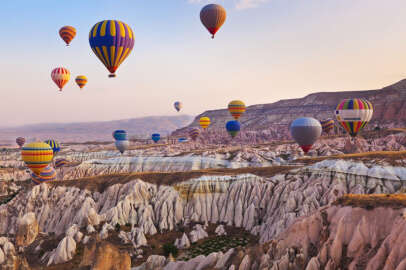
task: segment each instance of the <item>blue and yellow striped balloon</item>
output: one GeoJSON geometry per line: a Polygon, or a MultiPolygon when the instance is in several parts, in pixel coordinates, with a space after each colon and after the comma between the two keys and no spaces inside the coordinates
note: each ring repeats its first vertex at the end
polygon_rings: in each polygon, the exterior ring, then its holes
{"type": "Polygon", "coordinates": [[[53,152],[54,155],[60,151],[60,146],[58,142],[54,140],[50,139],[49,140],[45,140],[47,141],[43,142],[47,144],[52,148],[53,152]]]}
{"type": "Polygon", "coordinates": [[[89,42],[92,49],[95,54],[111,73],[108,77],[116,77],[115,72],[120,65],[127,57],[131,52],[134,46],[134,35],[132,30],[126,23],[115,20],[105,20],[95,24],[92,28],[89,34],[89,42]]]}
{"type": "Polygon", "coordinates": [[[56,159],[55,162],[55,168],[60,168],[70,163],[69,162],[69,161],[63,158],[59,159],[56,159]]]}
{"type": "Polygon", "coordinates": [[[31,179],[34,184],[37,185],[42,183],[56,180],[57,175],[55,170],[53,167],[49,166],[47,166],[42,172],[38,174],[36,173],[32,173],[31,175],[31,179]]]}

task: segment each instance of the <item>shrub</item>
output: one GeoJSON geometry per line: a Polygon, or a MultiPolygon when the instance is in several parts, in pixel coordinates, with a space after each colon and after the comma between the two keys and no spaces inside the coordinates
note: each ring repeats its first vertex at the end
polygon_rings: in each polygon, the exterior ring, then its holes
{"type": "Polygon", "coordinates": [[[116,231],[119,232],[121,227],[119,223],[116,223],[115,228],[116,231]]]}
{"type": "Polygon", "coordinates": [[[175,258],[177,256],[178,252],[178,248],[172,243],[167,243],[163,245],[163,250],[164,254],[166,257],[169,256],[170,252],[175,258]]]}

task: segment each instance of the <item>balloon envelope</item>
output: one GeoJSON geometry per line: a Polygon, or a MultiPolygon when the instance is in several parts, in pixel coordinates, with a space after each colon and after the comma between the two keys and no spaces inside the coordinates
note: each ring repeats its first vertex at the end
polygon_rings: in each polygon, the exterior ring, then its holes
{"type": "Polygon", "coordinates": [[[335,113],[336,117],[338,121],[350,135],[350,136],[355,137],[367,124],[372,118],[373,114],[373,106],[368,100],[355,98],[357,99],[346,99],[341,102],[337,107],[335,113]]]}
{"type": "Polygon", "coordinates": [[[155,134],[152,134],[151,138],[156,144],[160,139],[160,134],[158,133],[154,133],[155,134]]]}
{"type": "Polygon", "coordinates": [[[226,123],[226,129],[227,131],[233,139],[237,134],[238,134],[241,128],[241,123],[235,120],[231,120],[226,123]]]}
{"type": "Polygon", "coordinates": [[[51,139],[49,140],[44,141],[44,143],[48,144],[51,148],[52,148],[53,152],[54,155],[60,151],[60,144],[56,141],[51,139]]]}
{"type": "Polygon", "coordinates": [[[56,67],[58,68],[53,69],[51,73],[51,77],[55,84],[59,87],[60,91],[62,91],[62,89],[70,79],[70,72],[66,68],[60,67],[56,67]]]}
{"type": "Polygon", "coordinates": [[[22,159],[28,167],[34,172],[38,174],[47,167],[48,164],[52,161],[53,155],[53,151],[51,147],[47,144],[42,142],[34,142],[28,144],[23,147],[21,151],[22,159]]]}
{"type": "Polygon", "coordinates": [[[330,118],[329,119],[323,120],[320,121],[320,123],[322,127],[323,132],[328,133],[334,128],[334,120],[330,118]]]}
{"type": "Polygon", "coordinates": [[[63,167],[68,164],[69,164],[69,161],[63,158],[59,159],[56,159],[55,162],[55,168],[59,168],[63,167]]]}
{"type": "Polygon", "coordinates": [[[211,122],[210,123],[210,118],[208,117],[201,117],[199,121],[200,126],[204,129],[205,129],[209,126],[211,122]]]}
{"type": "Polygon", "coordinates": [[[38,174],[36,173],[32,173],[31,175],[31,179],[34,184],[37,185],[42,183],[56,180],[57,174],[54,168],[50,166],[48,166],[38,174]]]}
{"type": "Polygon", "coordinates": [[[127,140],[117,140],[115,143],[117,150],[118,150],[123,154],[129,147],[129,141],[127,140]]]}
{"type": "Polygon", "coordinates": [[[105,20],[95,24],[90,31],[89,36],[89,40],[90,46],[95,54],[110,72],[109,77],[116,77],[115,72],[120,65],[128,56],[131,52],[134,46],[134,35],[132,30],[126,23],[116,20],[105,20]]]}
{"type": "Polygon", "coordinates": [[[183,106],[183,105],[180,101],[176,101],[174,104],[175,109],[179,112],[182,108],[183,106]]]}
{"type": "Polygon", "coordinates": [[[290,127],[290,132],[295,141],[296,141],[305,153],[307,153],[320,136],[322,132],[322,128],[320,122],[314,118],[308,117],[302,117],[304,118],[299,118],[293,121],[290,127]]]}
{"type": "Polygon", "coordinates": [[[243,113],[245,112],[246,108],[246,107],[243,101],[237,100],[232,100],[228,105],[228,109],[230,113],[236,121],[237,120],[238,120],[243,113]]]}
{"type": "Polygon", "coordinates": [[[17,137],[16,140],[17,146],[18,144],[20,148],[21,147],[25,144],[26,139],[25,141],[25,138],[21,137],[17,137]]]}
{"type": "Polygon", "coordinates": [[[82,75],[80,75],[76,77],[75,80],[75,81],[81,90],[86,84],[87,82],[87,80],[86,76],[82,75]]]}
{"type": "Polygon", "coordinates": [[[200,18],[202,23],[206,28],[212,35],[213,39],[215,35],[224,23],[226,19],[226,10],[221,6],[217,4],[209,4],[202,8],[202,9],[200,13],[200,18]]]}
{"type": "Polygon", "coordinates": [[[113,138],[116,140],[127,140],[127,132],[124,130],[115,130],[113,133],[113,138]]]}
{"type": "Polygon", "coordinates": [[[187,142],[189,140],[186,138],[180,138],[179,137],[178,142],[183,143],[183,142],[187,142]]]}
{"type": "Polygon", "coordinates": [[[65,41],[66,45],[69,46],[70,42],[73,40],[76,35],[76,29],[74,27],[70,26],[64,26],[59,30],[59,34],[61,38],[65,41]]]}
{"type": "Polygon", "coordinates": [[[194,142],[198,137],[200,133],[200,130],[196,128],[192,128],[191,130],[190,128],[189,135],[194,142]]]}

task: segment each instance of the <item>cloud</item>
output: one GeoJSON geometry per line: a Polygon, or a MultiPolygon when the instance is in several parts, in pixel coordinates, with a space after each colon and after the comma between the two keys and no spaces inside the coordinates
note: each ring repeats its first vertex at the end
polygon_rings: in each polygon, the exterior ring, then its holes
{"type": "MultiPolygon", "coordinates": [[[[236,1],[235,8],[238,10],[242,10],[251,8],[255,8],[269,1],[270,0],[234,0],[235,3],[236,1]]],[[[208,2],[207,0],[188,0],[189,3],[199,3],[208,2]]]]}

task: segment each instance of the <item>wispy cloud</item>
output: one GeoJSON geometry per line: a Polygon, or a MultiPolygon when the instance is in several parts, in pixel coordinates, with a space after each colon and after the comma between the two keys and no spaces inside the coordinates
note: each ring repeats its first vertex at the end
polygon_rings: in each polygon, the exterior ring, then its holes
{"type": "MultiPolygon", "coordinates": [[[[239,10],[242,10],[251,8],[255,8],[269,1],[270,0],[233,0],[234,3],[235,1],[235,8],[239,10]]],[[[207,0],[188,0],[189,3],[199,3],[208,2],[207,0]]]]}

